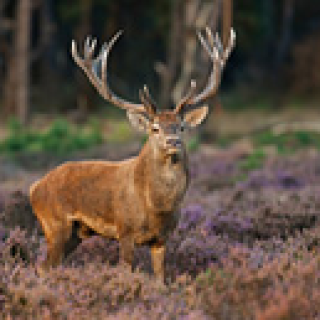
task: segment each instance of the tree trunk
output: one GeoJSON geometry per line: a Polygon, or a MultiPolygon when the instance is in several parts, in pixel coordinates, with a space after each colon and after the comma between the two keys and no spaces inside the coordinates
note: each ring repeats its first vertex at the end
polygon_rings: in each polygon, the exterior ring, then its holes
{"type": "Polygon", "coordinates": [[[217,25],[219,13],[219,1],[212,1],[208,2],[199,0],[188,0],[186,3],[185,11],[182,15],[184,22],[184,33],[182,36],[184,44],[183,46],[184,50],[180,52],[181,71],[179,77],[176,82],[172,94],[175,105],[190,88],[190,83],[192,79],[196,80],[198,89],[199,90],[205,86],[211,65],[209,57],[204,52],[197,38],[197,31],[202,30],[207,26],[211,28],[214,32],[217,28],[217,25]]]}
{"type": "Polygon", "coordinates": [[[10,115],[15,114],[22,123],[26,123],[29,113],[29,102],[30,80],[30,28],[32,8],[31,0],[21,0],[17,2],[16,13],[16,21],[14,31],[14,37],[13,44],[11,47],[11,54],[9,59],[5,82],[4,93],[4,102],[6,115],[10,115]]]}
{"type": "Polygon", "coordinates": [[[171,29],[170,42],[167,59],[167,64],[158,63],[155,67],[161,78],[160,101],[161,106],[167,107],[173,103],[177,103],[189,88],[191,79],[197,80],[197,87],[201,89],[205,85],[206,77],[209,72],[209,59],[203,54],[203,50],[199,50],[200,46],[196,36],[196,32],[208,26],[216,31],[219,14],[219,5],[221,0],[210,1],[198,0],[176,0],[172,8],[171,29]]]}
{"type": "MultiPolygon", "coordinates": [[[[76,71],[76,81],[78,89],[77,92],[77,117],[80,121],[85,119],[88,113],[91,108],[90,104],[92,93],[92,89],[88,83],[88,82],[79,68],[76,71]]],[[[91,18],[93,6],[93,0],[81,0],[81,11],[80,22],[75,32],[75,36],[76,40],[80,43],[84,43],[86,37],[90,35],[91,31],[91,18]]]]}
{"type": "Polygon", "coordinates": [[[278,44],[276,53],[275,58],[275,67],[278,69],[283,62],[287,54],[290,44],[292,35],[292,31],[294,14],[294,0],[283,0],[283,5],[282,24],[282,28],[280,38],[278,44]]]}
{"type": "Polygon", "coordinates": [[[15,115],[15,110],[16,92],[14,88],[15,88],[16,77],[15,64],[15,58],[14,56],[10,56],[9,58],[8,56],[7,68],[4,83],[4,117],[6,118],[11,115],[15,115]]]}
{"type": "Polygon", "coordinates": [[[161,107],[168,108],[172,104],[171,93],[178,71],[179,67],[179,57],[183,51],[182,42],[183,26],[184,20],[183,13],[185,10],[185,0],[175,0],[172,10],[171,19],[171,30],[170,41],[167,58],[167,65],[160,63],[156,67],[159,74],[161,78],[161,86],[160,97],[159,99],[161,107]]]}
{"type": "Polygon", "coordinates": [[[0,4],[0,53],[2,54],[4,63],[4,73],[1,75],[3,83],[3,116],[6,117],[10,115],[15,114],[15,92],[14,88],[15,74],[15,53],[9,40],[7,35],[13,33],[14,29],[14,23],[13,19],[8,20],[5,16],[5,11],[8,1],[2,1],[0,4]],[[4,22],[7,21],[7,23],[4,22]]]}
{"type": "Polygon", "coordinates": [[[39,9],[40,16],[39,23],[39,27],[40,33],[37,47],[33,49],[31,63],[41,57],[40,64],[41,75],[40,78],[40,87],[43,88],[43,94],[41,94],[41,102],[43,101],[46,109],[51,107],[51,109],[56,108],[57,102],[59,105],[59,99],[56,99],[53,104],[46,105],[47,100],[47,96],[57,97],[58,98],[61,91],[61,78],[59,75],[59,69],[57,64],[56,53],[58,50],[56,40],[56,23],[54,20],[54,0],[43,0],[39,9]]]}
{"type": "MultiPolygon", "coordinates": [[[[222,41],[224,48],[228,45],[230,35],[230,31],[233,26],[233,0],[223,0],[222,7],[222,41]]],[[[219,96],[218,95],[218,99],[216,99],[216,103],[214,105],[215,114],[221,114],[223,110],[223,107],[222,102],[219,96]]]]}
{"type": "Polygon", "coordinates": [[[15,53],[16,59],[15,63],[16,67],[16,86],[14,89],[17,98],[16,102],[17,106],[17,115],[19,119],[22,123],[26,123],[29,113],[29,103],[30,81],[30,29],[32,9],[32,5],[31,0],[20,0],[18,4],[17,11],[17,23],[15,39],[16,43],[16,48],[15,53]]]}

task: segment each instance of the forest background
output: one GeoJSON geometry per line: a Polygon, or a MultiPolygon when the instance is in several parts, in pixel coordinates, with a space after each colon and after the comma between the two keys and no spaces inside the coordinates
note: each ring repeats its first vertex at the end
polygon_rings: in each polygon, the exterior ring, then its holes
{"type": "MultiPolygon", "coordinates": [[[[315,0],[237,0],[180,0],[142,1],[122,0],[117,1],[93,0],[64,1],[42,0],[0,0],[0,110],[3,135],[8,135],[8,124],[13,131],[24,124],[34,127],[46,127],[57,117],[80,123],[97,118],[112,123],[115,118],[123,118],[124,113],[102,100],[71,58],[70,50],[72,38],[82,45],[88,34],[97,37],[100,45],[109,39],[119,29],[124,30],[124,34],[112,52],[109,65],[111,86],[117,94],[133,101],[138,101],[138,91],[146,83],[161,108],[170,108],[188,89],[191,79],[195,79],[199,87],[203,86],[210,71],[209,61],[195,34],[206,26],[220,32],[225,43],[232,25],[237,33],[237,45],[225,71],[219,96],[210,102],[212,109],[211,118],[219,119],[219,114],[230,111],[268,110],[274,115],[291,106],[302,114],[311,108],[317,110],[320,88],[320,54],[320,2],[315,0]]],[[[119,129],[112,129],[115,135],[129,135],[121,123],[119,129]]],[[[233,126],[232,114],[226,121],[221,120],[222,126],[233,126]]],[[[21,143],[15,142],[13,148],[20,148],[21,143]]],[[[261,121],[263,126],[265,117],[257,116],[261,121]]],[[[215,129],[211,123],[211,131],[215,129]]]]}

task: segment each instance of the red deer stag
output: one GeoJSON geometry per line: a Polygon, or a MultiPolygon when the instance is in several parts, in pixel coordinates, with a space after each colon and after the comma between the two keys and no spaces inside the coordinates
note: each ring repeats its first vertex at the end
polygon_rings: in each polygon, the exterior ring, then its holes
{"type": "Polygon", "coordinates": [[[127,111],[127,115],[133,126],[149,135],[148,140],[137,157],[118,162],[92,161],[67,162],[48,173],[45,177],[33,184],[30,189],[30,197],[33,209],[43,229],[47,243],[47,256],[40,268],[40,272],[58,264],[67,252],[67,245],[71,237],[73,225],[77,224],[79,238],[84,239],[92,231],[106,237],[118,240],[120,245],[120,260],[132,265],[134,245],[148,244],[151,249],[152,262],[155,275],[164,280],[164,262],[166,234],[175,225],[177,209],[186,191],[189,181],[187,158],[185,145],[182,138],[182,131],[199,125],[208,113],[208,107],[202,105],[206,99],[216,94],[221,78],[221,74],[235,42],[235,32],[231,30],[228,46],[224,49],[218,36],[213,36],[209,28],[206,28],[206,38],[199,33],[199,39],[212,60],[212,70],[207,85],[198,95],[195,91],[196,87],[194,80],[188,93],[178,104],[174,110],[158,111],[146,86],[140,92],[141,105],[118,98],[111,90],[108,84],[107,66],[109,53],[122,32],[119,32],[107,43],[102,48],[97,58],[93,57],[96,44],[96,40],[87,39],[84,46],[84,59],[79,56],[76,43],[72,41],[72,55],[77,65],[80,66],[102,97],[127,111]]]}

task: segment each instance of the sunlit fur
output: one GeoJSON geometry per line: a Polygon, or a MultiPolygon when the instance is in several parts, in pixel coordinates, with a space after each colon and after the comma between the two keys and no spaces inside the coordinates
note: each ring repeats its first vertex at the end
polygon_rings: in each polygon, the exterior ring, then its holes
{"type": "Polygon", "coordinates": [[[131,265],[132,261],[134,245],[146,244],[150,245],[154,270],[159,278],[163,278],[164,246],[168,232],[174,227],[177,220],[178,207],[184,195],[188,185],[189,179],[185,146],[182,141],[181,122],[180,117],[171,112],[165,112],[154,117],[153,121],[148,123],[149,139],[137,157],[119,162],[93,161],[68,162],[51,171],[39,181],[33,184],[30,189],[31,202],[36,215],[40,222],[46,237],[48,248],[47,256],[40,270],[45,270],[51,266],[55,266],[62,260],[63,254],[73,249],[70,244],[72,229],[75,223],[80,224],[79,234],[82,238],[92,230],[100,235],[110,238],[118,239],[120,243],[120,258],[131,265]],[[180,139],[182,143],[176,148],[167,145],[165,140],[168,136],[180,139]],[[159,132],[153,132],[154,123],[159,126],[159,132]]]}

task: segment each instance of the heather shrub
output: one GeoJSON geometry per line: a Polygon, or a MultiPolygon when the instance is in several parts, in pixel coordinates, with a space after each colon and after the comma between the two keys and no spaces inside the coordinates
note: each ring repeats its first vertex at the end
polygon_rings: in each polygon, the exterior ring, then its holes
{"type": "Polygon", "coordinates": [[[67,258],[67,262],[76,265],[83,265],[88,262],[93,261],[103,263],[108,263],[112,265],[118,264],[119,256],[119,246],[118,242],[106,239],[99,236],[93,236],[83,241],[81,244],[79,244],[75,251],[71,253],[69,257],[67,258]]]}
{"type": "Polygon", "coordinates": [[[197,278],[193,288],[197,303],[206,313],[211,315],[215,319],[275,319],[273,320],[282,319],[312,319],[319,314],[320,309],[319,304],[320,292],[319,271],[319,260],[313,259],[304,262],[294,261],[288,258],[285,254],[280,258],[268,263],[261,268],[251,267],[249,255],[237,250],[233,250],[231,256],[224,261],[222,268],[213,266],[204,273],[200,274],[197,278]]]}
{"type": "Polygon", "coordinates": [[[167,301],[170,299],[163,299],[161,302],[161,299],[157,305],[158,306],[154,306],[149,309],[142,305],[137,305],[133,310],[129,308],[125,308],[120,311],[114,315],[109,316],[105,319],[110,320],[115,320],[119,319],[128,320],[134,320],[165,319],[191,320],[209,320],[210,318],[201,311],[197,310],[192,311],[187,314],[179,314],[178,308],[173,306],[171,301],[167,301]],[[168,304],[170,305],[171,302],[171,307],[168,308],[168,304]]]}
{"type": "Polygon", "coordinates": [[[214,158],[212,156],[199,153],[190,159],[190,172],[192,184],[194,188],[203,192],[211,192],[225,187],[232,186],[239,180],[242,180],[243,174],[240,170],[239,166],[237,162],[241,160],[241,157],[237,155],[221,155],[214,158]]]}
{"type": "Polygon", "coordinates": [[[6,228],[13,228],[17,226],[22,229],[26,230],[26,232],[30,234],[36,230],[38,232],[42,232],[36,217],[33,213],[29,198],[29,196],[18,190],[8,195],[4,203],[4,208],[0,220],[6,228]]]}
{"type": "Polygon", "coordinates": [[[279,237],[286,238],[298,231],[302,231],[303,229],[313,227],[318,221],[317,213],[320,207],[320,197],[317,189],[311,188],[297,191],[270,189],[258,191],[242,190],[236,190],[227,201],[222,202],[220,208],[212,218],[214,231],[220,233],[226,233],[240,241],[252,241],[256,239],[263,239],[275,237],[279,237]]]}
{"type": "Polygon", "coordinates": [[[0,194],[0,206],[3,210],[0,214],[0,319],[180,319],[295,320],[320,318],[320,255],[320,177],[319,154],[310,153],[264,159],[262,167],[249,171],[240,166],[244,158],[236,154],[211,155],[199,153],[191,157],[192,182],[180,211],[180,218],[176,228],[168,238],[165,266],[166,286],[153,279],[149,250],[146,246],[136,247],[133,272],[119,262],[119,246],[117,241],[108,240],[96,235],[83,241],[71,255],[59,266],[42,277],[38,277],[35,266],[43,259],[46,249],[45,240],[34,219],[27,197],[22,193],[0,194]]]}
{"type": "Polygon", "coordinates": [[[120,265],[115,268],[103,263],[96,262],[92,263],[88,262],[85,266],[69,267],[60,266],[49,273],[43,278],[39,278],[35,273],[33,268],[21,266],[16,270],[15,274],[10,276],[6,291],[3,310],[10,316],[40,319],[47,314],[49,318],[86,319],[90,318],[103,319],[114,314],[115,319],[120,315],[124,317],[132,313],[136,319],[140,313],[141,319],[152,316],[153,319],[163,319],[167,316],[174,317],[180,315],[187,315],[190,310],[179,293],[178,289],[167,287],[162,284],[151,279],[148,275],[138,272],[133,273],[127,267],[120,265]]]}
{"type": "Polygon", "coordinates": [[[34,262],[36,258],[36,252],[39,246],[37,237],[34,234],[29,237],[26,236],[26,231],[21,229],[18,227],[8,231],[0,244],[1,251],[0,252],[0,258],[1,256],[0,264],[8,264],[12,266],[24,262],[34,262]]]}

